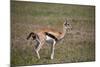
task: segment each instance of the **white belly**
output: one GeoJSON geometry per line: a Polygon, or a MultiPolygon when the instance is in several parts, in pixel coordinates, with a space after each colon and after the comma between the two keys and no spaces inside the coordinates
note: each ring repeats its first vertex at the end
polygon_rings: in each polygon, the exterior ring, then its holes
{"type": "Polygon", "coordinates": [[[51,37],[47,36],[46,35],[46,40],[53,40],[51,37]]]}
{"type": "Polygon", "coordinates": [[[54,41],[54,39],[48,36],[46,36],[46,42],[52,44],[54,41]]]}

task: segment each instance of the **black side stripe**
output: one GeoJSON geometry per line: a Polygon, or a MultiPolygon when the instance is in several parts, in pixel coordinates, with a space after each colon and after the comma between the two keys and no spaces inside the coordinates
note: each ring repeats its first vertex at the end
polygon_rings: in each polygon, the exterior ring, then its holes
{"type": "Polygon", "coordinates": [[[54,39],[56,40],[54,41],[58,41],[58,39],[53,35],[47,32],[45,32],[45,34],[54,39]]]}

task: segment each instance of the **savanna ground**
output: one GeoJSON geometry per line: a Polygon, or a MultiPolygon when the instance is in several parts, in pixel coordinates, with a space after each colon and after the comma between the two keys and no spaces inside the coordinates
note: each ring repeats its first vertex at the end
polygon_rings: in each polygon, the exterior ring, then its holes
{"type": "Polygon", "coordinates": [[[93,6],[88,6],[74,5],[56,4],[43,3],[31,2],[23,2],[11,1],[11,65],[26,65],[43,64],[60,63],[80,62],[91,61],[95,61],[95,7],[93,6]],[[29,40],[26,39],[29,33],[43,27],[52,27],[53,29],[57,29],[58,31],[62,31],[62,25],[66,17],[67,19],[68,17],[68,23],[69,21],[73,28],[71,32],[70,33],[66,33],[66,35],[62,41],[58,43],[57,43],[55,51],[55,55],[53,60],[50,59],[50,45],[48,45],[44,44],[43,48],[40,51],[40,53],[41,59],[37,59],[37,57],[33,49],[34,45],[34,43],[31,39],[29,40]]]}

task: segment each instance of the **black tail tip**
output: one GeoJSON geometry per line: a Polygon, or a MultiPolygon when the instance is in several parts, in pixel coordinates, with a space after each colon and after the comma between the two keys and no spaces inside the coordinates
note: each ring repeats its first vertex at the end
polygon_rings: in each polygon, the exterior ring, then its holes
{"type": "Polygon", "coordinates": [[[29,40],[30,37],[29,36],[25,39],[29,40]]]}
{"type": "Polygon", "coordinates": [[[26,39],[29,40],[30,37],[36,34],[33,32],[31,32],[26,39]]]}

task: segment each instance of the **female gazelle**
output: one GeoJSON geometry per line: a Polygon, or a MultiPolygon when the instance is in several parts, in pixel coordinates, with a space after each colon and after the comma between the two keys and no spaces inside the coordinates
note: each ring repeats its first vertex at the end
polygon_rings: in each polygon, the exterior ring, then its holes
{"type": "Polygon", "coordinates": [[[33,39],[34,40],[37,42],[35,46],[35,50],[38,58],[39,60],[40,58],[39,52],[44,43],[46,42],[50,44],[51,44],[51,49],[52,47],[51,52],[51,57],[49,58],[53,59],[54,57],[54,52],[56,43],[62,39],[63,39],[66,33],[66,31],[67,31],[71,30],[72,26],[69,24],[67,20],[66,19],[63,25],[63,31],[61,32],[55,30],[48,28],[50,29],[46,28],[44,29],[40,29],[40,31],[35,32],[31,32],[27,38],[27,41],[31,36],[33,39]]]}

